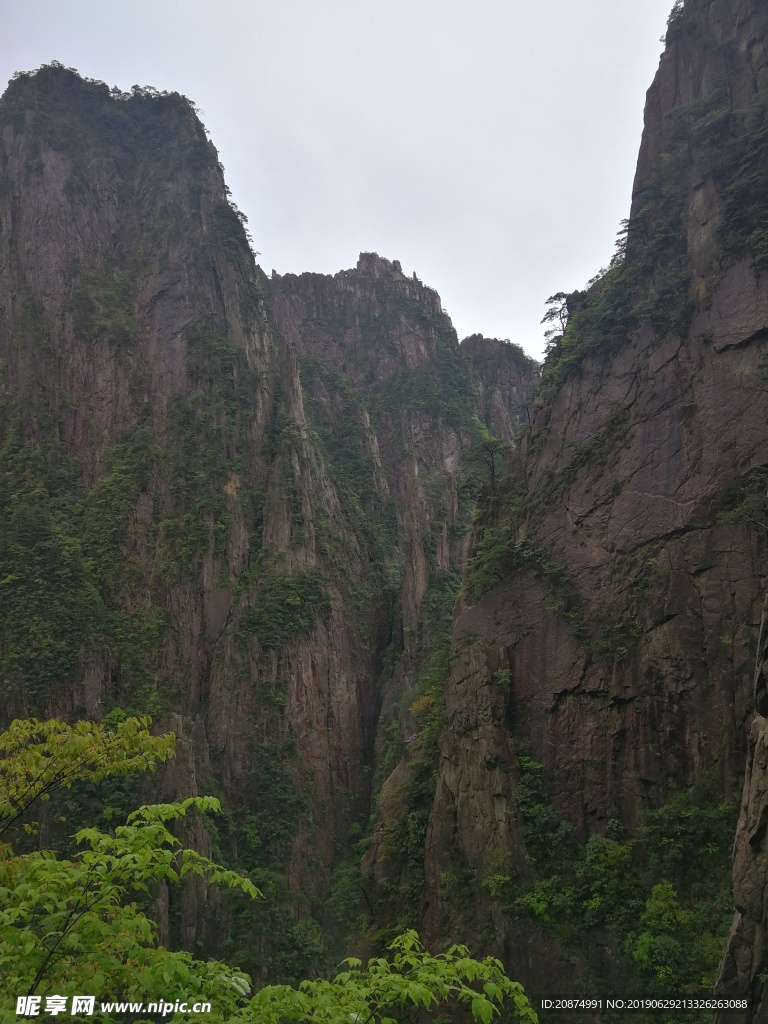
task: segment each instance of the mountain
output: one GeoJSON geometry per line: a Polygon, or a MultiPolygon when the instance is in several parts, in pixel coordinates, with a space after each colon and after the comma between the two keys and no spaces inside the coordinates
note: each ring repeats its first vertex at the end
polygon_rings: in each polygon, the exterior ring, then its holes
{"type": "Polygon", "coordinates": [[[0,103],[0,252],[1,455],[0,654],[3,722],[19,716],[97,717],[145,712],[180,736],[180,754],[157,788],[164,799],[201,789],[222,795],[227,813],[187,838],[257,875],[268,897],[247,922],[190,886],[178,907],[161,906],[165,933],[216,951],[247,936],[246,967],[292,978],[337,958],[359,894],[353,848],[366,828],[377,772],[385,772],[417,674],[448,641],[463,536],[482,471],[464,466],[462,455],[489,436],[479,393],[482,373],[491,423],[502,417],[510,434],[536,365],[513,346],[486,340],[496,362],[476,370],[464,354],[436,293],[375,254],[362,254],[357,268],[328,279],[317,275],[267,279],[254,262],[241,216],[230,203],[217,155],[188,100],[146,89],[123,94],[57,65],[15,77],[0,103]]]}
{"type": "Polygon", "coordinates": [[[373,845],[364,862],[366,877],[385,920],[398,920],[416,861],[423,866],[419,923],[432,942],[456,935],[499,954],[531,992],[690,992],[712,988],[731,919],[730,854],[749,739],[749,795],[738,826],[734,897],[739,911],[718,989],[762,1003],[764,854],[764,731],[758,712],[766,712],[764,668],[752,677],[766,591],[768,282],[766,273],[768,78],[765,47],[768,13],[760,3],[688,0],[673,11],[658,74],[648,94],[643,137],[626,235],[609,268],[583,292],[556,297],[553,321],[566,327],[553,337],[528,432],[511,458],[501,493],[481,496],[470,531],[438,740],[426,789],[423,766],[405,757],[383,790],[373,845]],[[420,823],[419,850],[403,845],[420,823]]]}
{"type": "MultiPolygon", "coordinates": [[[[147,89],[125,94],[57,65],[14,77],[0,103],[0,715],[107,719],[140,712],[179,736],[176,762],[139,792],[96,790],[67,810],[90,822],[124,812],[135,798],[209,792],[222,797],[224,815],[194,821],[184,839],[249,873],[267,898],[247,909],[198,885],[159,893],[155,909],[165,940],[230,958],[261,979],[289,980],[327,969],[350,947],[365,954],[412,925],[433,945],[459,940],[499,957],[535,998],[555,993],[749,996],[742,1020],[764,1020],[766,642],[768,510],[768,12],[759,0],[690,0],[675,5],[647,107],[630,217],[611,265],[582,291],[553,297],[551,346],[542,369],[510,343],[474,335],[460,344],[436,292],[374,252],[339,274],[265,275],[255,263],[243,217],[231,203],[216,152],[188,99],[147,89]]],[[[53,810],[43,824],[46,841],[64,842],[53,810]]]]}

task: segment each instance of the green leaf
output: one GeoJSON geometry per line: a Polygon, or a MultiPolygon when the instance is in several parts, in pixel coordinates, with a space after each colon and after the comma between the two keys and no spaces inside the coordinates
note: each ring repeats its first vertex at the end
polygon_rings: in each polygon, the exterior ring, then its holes
{"type": "Polygon", "coordinates": [[[480,1020],[485,1024],[490,1024],[495,1011],[493,1005],[487,1000],[480,996],[476,996],[472,1001],[471,1008],[474,1020],[480,1020]]]}

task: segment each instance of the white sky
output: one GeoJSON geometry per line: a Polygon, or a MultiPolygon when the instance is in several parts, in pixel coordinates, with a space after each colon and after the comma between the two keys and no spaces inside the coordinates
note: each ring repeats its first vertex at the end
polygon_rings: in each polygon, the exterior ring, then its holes
{"type": "Polygon", "coordinates": [[[656,71],[670,0],[288,0],[0,0],[0,81],[54,59],[125,90],[135,83],[185,93],[200,107],[226,170],[233,197],[246,216],[265,271],[332,273],[354,265],[361,250],[396,259],[439,292],[461,338],[477,331],[514,340],[535,356],[543,347],[541,320],[549,294],[579,287],[610,259],[618,223],[628,213],[645,93],[656,71]]]}

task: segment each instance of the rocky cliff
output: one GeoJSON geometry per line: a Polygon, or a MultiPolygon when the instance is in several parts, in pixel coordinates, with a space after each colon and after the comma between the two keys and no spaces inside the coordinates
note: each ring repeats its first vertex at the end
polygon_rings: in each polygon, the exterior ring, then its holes
{"type": "Polygon", "coordinates": [[[528,422],[527,404],[531,397],[531,361],[519,346],[511,342],[488,338],[475,334],[463,340],[461,347],[462,353],[471,363],[478,381],[478,414],[492,435],[510,443],[514,442],[519,432],[520,424],[528,422]]]}
{"type": "MultiPolygon", "coordinates": [[[[630,218],[609,269],[583,291],[563,297],[543,374],[514,345],[474,334],[460,345],[436,292],[372,252],[338,275],[265,276],[254,263],[240,214],[230,203],[217,155],[188,100],[144,89],[125,95],[59,66],[16,77],[0,102],[0,715],[120,716],[141,711],[180,734],[179,758],[157,787],[164,799],[199,790],[222,795],[225,815],[193,823],[188,839],[251,874],[267,898],[246,911],[191,887],[180,900],[161,892],[156,911],[169,938],[232,956],[260,978],[296,978],[329,966],[355,925],[357,947],[377,949],[389,934],[413,924],[433,943],[457,939],[498,955],[533,994],[710,992],[731,925],[719,988],[753,999],[748,1019],[763,1020],[764,756],[764,639],[768,470],[768,191],[768,16],[758,0],[687,0],[674,6],[658,75],[650,92],[630,218]],[[736,820],[735,908],[728,874],[736,820]]],[[[114,795],[94,794],[75,813],[97,821],[114,795]]]]}
{"type": "MultiPolygon", "coordinates": [[[[461,542],[481,474],[467,473],[461,456],[489,434],[478,418],[481,386],[434,292],[375,254],[363,254],[356,269],[327,278],[316,275],[267,279],[253,261],[240,213],[231,206],[218,157],[188,100],[144,89],[126,95],[57,65],[17,76],[0,102],[0,315],[1,405],[0,653],[2,720],[28,715],[107,716],[149,712],[160,729],[172,726],[181,739],[177,761],[158,786],[163,799],[203,789],[223,796],[224,818],[196,823],[188,838],[253,874],[267,897],[247,920],[192,888],[175,907],[165,893],[157,906],[165,935],[217,951],[245,946],[241,962],[263,977],[300,977],[338,955],[359,895],[353,847],[367,823],[377,773],[407,741],[409,694],[446,635],[459,581],[461,542]]],[[[521,358],[518,405],[535,365],[521,358]]],[[[75,813],[98,816],[104,809],[98,798],[75,813]]],[[[496,416],[516,416],[495,399],[496,416]]]]}
{"type": "MultiPolygon", "coordinates": [[[[511,461],[502,492],[484,496],[472,525],[429,791],[413,798],[420,757],[410,751],[385,787],[367,873],[387,919],[388,886],[406,870],[397,837],[421,813],[424,877],[419,921],[433,940],[459,933],[498,953],[534,993],[569,988],[573,991],[705,991],[713,986],[732,908],[728,887],[728,861],[754,703],[752,669],[766,585],[766,346],[768,342],[768,194],[764,191],[768,115],[767,14],[764,5],[746,0],[687,0],[674,8],[658,74],[650,94],[628,228],[607,273],[563,302],[564,333],[553,340],[530,429],[511,461]],[[582,953],[587,935],[595,952],[582,953]]],[[[746,845],[737,858],[736,898],[743,920],[727,971],[740,971],[730,990],[761,992],[762,951],[751,962],[745,948],[762,931],[761,860],[743,884],[746,845]]],[[[752,767],[742,835],[760,836],[758,768],[752,767]]],[[[749,750],[761,765],[757,733],[749,750]]]]}
{"type": "Polygon", "coordinates": [[[746,1021],[760,1021],[766,1019],[766,1002],[763,977],[768,960],[768,952],[765,945],[765,902],[768,883],[765,842],[766,824],[766,792],[768,788],[768,758],[766,754],[767,669],[768,641],[765,628],[768,603],[766,598],[759,630],[754,677],[753,697],[756,709],[748,736],[746,773],[733,854],[734,899],[736,912],[721,966],[717,989],[718,995],[749,999],[750,1009],[740,1017],[746,1021]]]}
{"type": "Polygon", "coordinates": [[[16,78],[2,100],[2,245],[0,342],[4,371],[2,418],[3,459],[2,618],[3,716],[45,714],[102,716],[113,711],[149,711],[161,727],[173,713],[189,734],[188,770],[176,779],[178,791],[194,790],[196,773],[225,795],[231,812],[222,842],[238,848],[245,866],[274,869],[298,892],[327,891],[338,839],[367,808],[372,745],[378,704],[377,663],[388,612],[367,539],[340,499],[307,423],[295,353],[281,342],[265,306],[262,277],[255,267],[241,221],[230,204],[217,156],[189,102],[177,95],[119,94],[58,66],[16,78]],[[368,646],[357,638],[360,616],[372,636],[368,646]]]}

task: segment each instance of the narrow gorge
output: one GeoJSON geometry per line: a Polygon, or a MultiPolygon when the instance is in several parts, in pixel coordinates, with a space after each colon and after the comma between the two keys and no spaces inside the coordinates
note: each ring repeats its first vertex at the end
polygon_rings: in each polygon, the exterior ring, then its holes
{"type": "MultiPolygon", "coordinates": [[[[460,342],[437,292],[375,252],[336,274],[266,275],[255,261],[242,214],[232,205],[217,153],[189,100],[143,88],[126,94],[56,64],[16,76],[0,101],[0,709],[3,729],[15,718],[114,721],[138,713],[177,735],[177,757],[153,779],[71,796],[67,814],[104,825],[143,799],[217,795],[225,814],[189,819],[184,840],[250,877],[265,896],[252,906],[196,882],[159,892],[153,906],[164,942],[230,961],[261,981],[292,981],[329,971],[348,951],[371,956],[405,928],[415,927],[431,949],[462,941],[477,955],[497,955],[534,1000],[555,993],[748,997],[741,1021],[768,1021],[768,832],[768,668],[768,10],[762,0],[688,0],[673,7],[657,77],[649,91],[630,215],[611,263],[585,290],[553,297],[550,344],[541,367],[514,344],[476,334],[460,342]]],[[[48,843],[64,841],[53,806],[42,825],[48,843]]]]}

